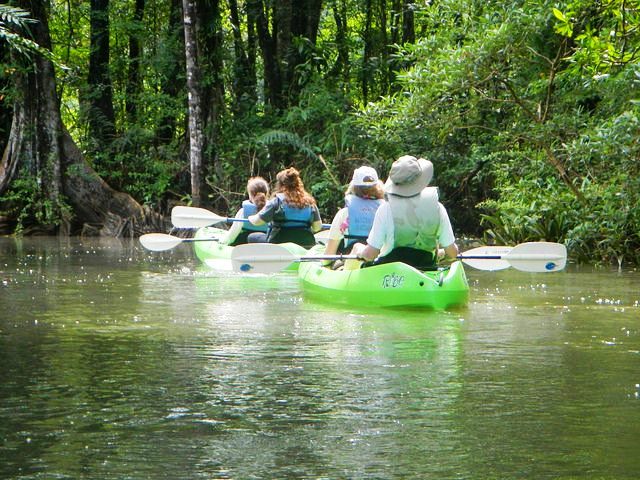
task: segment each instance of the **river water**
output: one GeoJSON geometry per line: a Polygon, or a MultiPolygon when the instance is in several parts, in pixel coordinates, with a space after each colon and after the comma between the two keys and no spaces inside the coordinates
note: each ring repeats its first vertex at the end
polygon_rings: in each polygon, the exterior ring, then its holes
{"type": "Polygon", "coordinates": [[[20,240],[0,237],[0,478],[5,479],[276,479],[303,478],[324,479],[638,479],[640,473],[640,273],[570,266],[561,273],[532,274],[509,270],[490,272],[467,269],[472,291],[468,307],[442,312],[355,310],[305,299],[294,275],[250,276],[202,270],[187,244],[163,253],[145,252],[136,241],[35,238],[20,240]]]}

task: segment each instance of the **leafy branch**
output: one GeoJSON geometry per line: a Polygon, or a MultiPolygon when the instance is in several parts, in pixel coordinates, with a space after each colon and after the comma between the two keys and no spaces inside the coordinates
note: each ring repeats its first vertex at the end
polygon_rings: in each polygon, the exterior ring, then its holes
{"type": "Polygon", "coordinates": [[[29,24],[37,23],[37,21],[31,18],[29,12],[23,9],[4,4],[0,4],[0,40],[6,41],[9,47],[20,54],[28,57],[33,53],[38,53],[49,60],[54,61],[53,53],[49,50],[39,45],[19,32],[29,32],[29,24]]]}

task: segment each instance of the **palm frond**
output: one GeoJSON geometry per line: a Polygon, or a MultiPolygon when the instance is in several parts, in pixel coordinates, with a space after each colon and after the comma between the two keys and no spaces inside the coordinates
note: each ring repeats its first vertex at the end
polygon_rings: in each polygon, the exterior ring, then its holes
{"type": "Polygon", "coordinates": [[[34,23],[37,21],[29,17],[30,13],[24,9],[4,4],[0,4],[0,28],[6,28],[10,25],[21,28],[25,27],[30,23],[34,23]]]}
{"type": "Polygon", "coordinates": [[[55,61],[53,53],[47,49],[42,47],[32,40],[23,35],[20,31],[28,31],[28,24],[37,23],[37,20],[30,17],[30,13],[23,9],[4,4],[0,4],[0,40],[4,40],[10,48],[25,56],[30,56],[31,53],[37,53],[50,60],[55,61]]]}

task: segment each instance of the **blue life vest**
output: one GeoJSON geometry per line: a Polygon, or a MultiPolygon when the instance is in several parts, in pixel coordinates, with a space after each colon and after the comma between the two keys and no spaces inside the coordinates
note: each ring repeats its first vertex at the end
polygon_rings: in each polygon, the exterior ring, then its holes
{"type": "MultiPolygon", "coordinates": [[[[243,214],[243,218],[248,219],[252,215],[258,213],[257,206],[248,200],[244,200],[242,203],[243,214]]],[[[268,226],[267,224],[259,226],[254,225],[249,222],[245,222],[247,223],[243,223],[242,230],[254,232],[267,232],[268,226]]]]}
{"type": "Polygon", "coordinates": [[[284,199],[284,194],[280,193],[275,194],[279,201],[279,205],[274,213],[272,222],[273,226],[281,229],[286,228],[305,228],[310,229],[313,222],[313,206],[309,205],[302,208],[298,208],[288,204],[284,199]]]}
{"type": "Polygon", "coordinates": [[[348,235],[345,236],[345,242],[346,246],[350,246],[360,240],[365,240],[368,236],[372,226],[377,209],[382,205],[383,199],[367,199],[359,197],[355,195],[347,195],[345,198],[345,204],[348,210],[348,235]]]}

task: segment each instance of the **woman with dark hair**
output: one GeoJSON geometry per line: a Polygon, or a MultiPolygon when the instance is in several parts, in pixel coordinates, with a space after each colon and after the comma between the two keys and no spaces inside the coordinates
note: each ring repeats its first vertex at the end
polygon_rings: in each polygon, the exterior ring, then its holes
{"type": "MultiPolygon", "coordinates": [[[[259,176],[249,178],[247,186],[248,199],[243,201],[241,207],[235,215],[236,218],[241,218],[248,219],[248,217],[257,213],[265,206],[269,192],[269,186],[266,180],[259,176]]],[[[259,226],[254,225],[249,222],[234,222],[224,238],[219,242],[233,246],[248,243],[247,238],[251,233],[258,232],[267,232],[267,225],[259,226]]]]}
{"type": "Polygon", "coordinates": [[[272,243],[282,243],[291,242],[309,248],[315,245],[314,233],[322,229],[322,221],[314,198],[306,191],[298,170],[292,167],[279,172],[276,177],[276,193],[257,214],[248,217],[249,221],[256,226],[268,225],[268,233],[251,233],[248,238],[249,243],[267,242],[272,243]]]}

